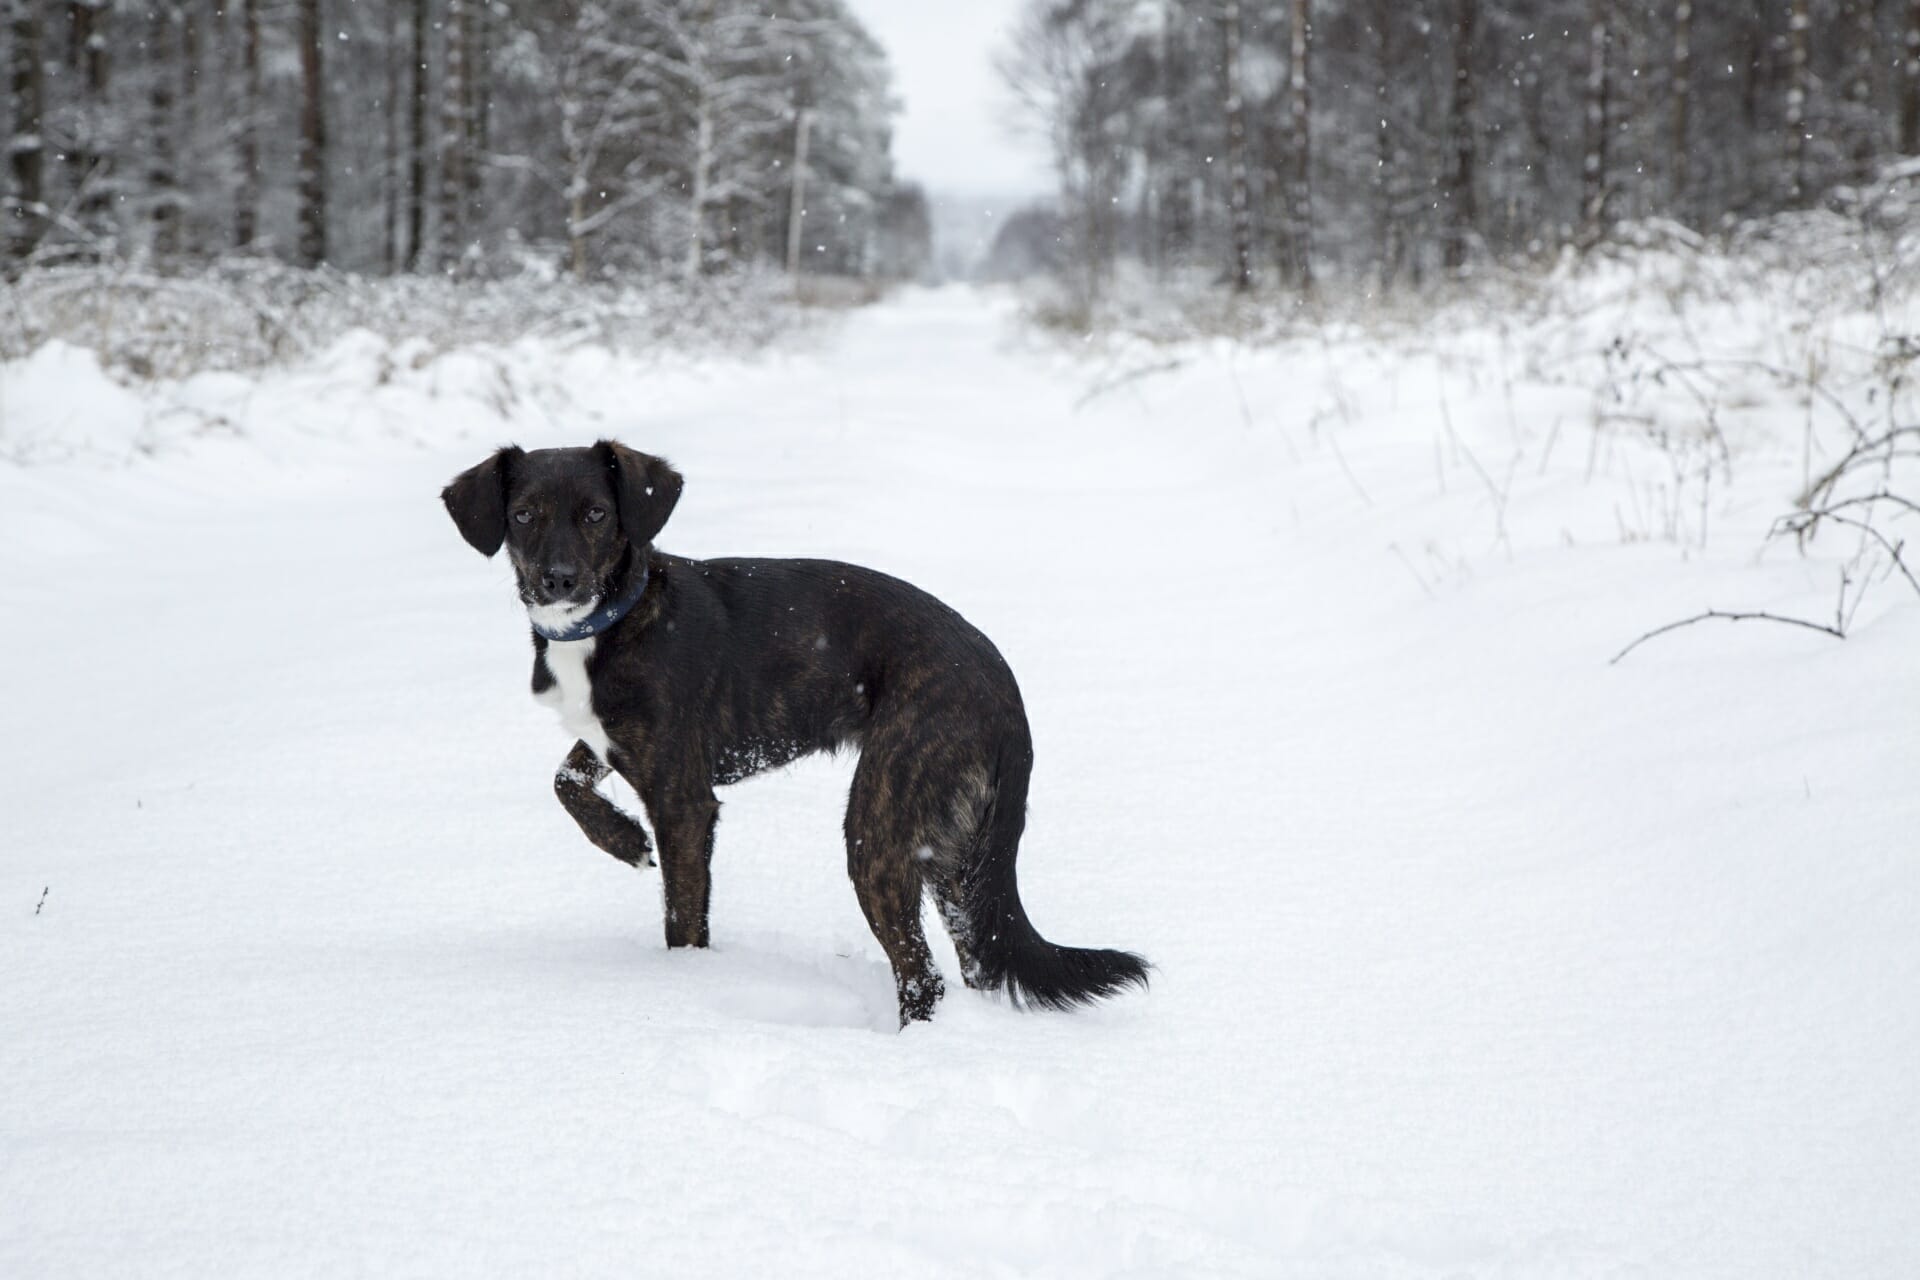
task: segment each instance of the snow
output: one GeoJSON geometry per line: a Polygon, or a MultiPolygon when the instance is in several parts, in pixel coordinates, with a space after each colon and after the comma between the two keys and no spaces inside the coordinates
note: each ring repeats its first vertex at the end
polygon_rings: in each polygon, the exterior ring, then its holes
{"type": "Polygon", "coordinates": [[[1715,605],[1828,617],[1853,542],[1824,535],[1804,555],[1761,537],[1800,485],[1807,406],[1760,376],[1727,392],[1728,467],[1703,483],[1675,386],[1625,376],[1604,396],[1607,340],[1623,330],[1757,351],[1778,337],[1749,292],[1680,318],[1659,290],[1596,273],[1555,316],[1373,332],[1341,327],[1273,344],[1060,345],[1020,329],[1008,297],[957,290],[907,293],[846,319],[832,337],[747,358],[651,362],[538,341],[401,357],[356,338],[291,367],[120,386],[80,351],[51,346],[0,371],[0,642],[13,730],[0,743],[0,1274],[714,1274],[983,1276],[1910,1275],[1920,1269],[1920,1003],[1920,791],[1920,610],[1894,577],[1863,596],[1846,642],[1785,627],[1690,627],[1606,662],[1647,628],[1715,605]],[[473,556],[438,506],[439,486],[498,443],[576,443],[604,433],[668,456],[689,479],[662,544],[685,555],[832,555],[901,575],[938,594],[993,636],[1022,682],[1038,745],[1021,892],[1041,931],[1058,942],[1136,948],[1157,964],[1153,989],[1075,1016],[1024,1014],[961,989],[952,952],[932,929],[950,990],[933,1023],[895,1035],[892,982],[845,879],[839,820],[851,762],[816,759],[723,792],[710,953],[664,951],[657,883],[591,848],[550,794],[570,741],[526,692],[531,653],[506,566],[473,556]],[[1622,398],[1672,427],[1669,449],[1593,417],[1622,398]]]}
{"type": "Polygon", "coordinates": [[[0,365],[0,459],[17,462],[64,458],[97,451],[119,456],[139,448],[151,428],[146,409],[133,393],[104,377],[94,352],[56,340],[45,343],[24,360],[0,365]]]}

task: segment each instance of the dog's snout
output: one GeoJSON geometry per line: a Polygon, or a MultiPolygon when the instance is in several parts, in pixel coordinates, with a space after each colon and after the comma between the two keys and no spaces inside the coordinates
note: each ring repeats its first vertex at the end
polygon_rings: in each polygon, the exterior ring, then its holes
{"type": "Polygon", "coordinates": [[[553,594],[570,593],[576,589],[578,578],[578,572],[572,565],[556,564],[548,567],[542,574],[541,583],[546,591],[553,594]]]}

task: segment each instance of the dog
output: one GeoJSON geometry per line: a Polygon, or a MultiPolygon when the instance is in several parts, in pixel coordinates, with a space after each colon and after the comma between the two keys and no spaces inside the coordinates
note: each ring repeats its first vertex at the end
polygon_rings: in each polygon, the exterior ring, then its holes
{"type": "Polygon", "coordinates": [[[707,946],[711,855],[720,805],[713,790],[813,753],[858,748],[844,828],[849,870],[862,910],[893,971],[901,1026],[929,1018],[945,990],[921,926],[922,894],[930,890],[955,947],[969,988],[1006,991],[1015,1005],[1068,1008],[1147,982],[1149,965],[1131,952],[1058,946],[1037,933],[1017,894],[1015,867],[1033,761],[1030,731],[1015,677],[992,642],[945,604],[903,581],[854,565],[806,559],[687,559],[660,552],[653,544],[680,499],[684,479],[666,461],[606,439],[588,447],[498,451],[445,486],[442,501],[465,540],[488,558],[506,547],[532,627],[534,696],[554,707],[576,742],[554,776],[555,793],[591,843],[630,866],[654,863],[647,831],[595,789],[614,770],[638,793],[657,842],[669,948],[707,946]]]}

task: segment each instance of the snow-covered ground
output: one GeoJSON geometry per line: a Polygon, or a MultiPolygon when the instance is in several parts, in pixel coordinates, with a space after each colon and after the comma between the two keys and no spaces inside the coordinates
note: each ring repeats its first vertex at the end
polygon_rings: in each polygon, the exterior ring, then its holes
{"type": "MultiPolygon", "coordinates": [[[[1591,302],[1517,335],[1492,322],[1383,337],[1337,329],[1275,346],[1069,349],[1021,332],[1008,299],[963,291],[910,293],[746,361],[641,361],[535,344],[441,355],[354,338],[289,369],[120,388],[79,351],[52,346],[0,373],[0,668],[8,672],[0,776],[0,1275],[1887,1276],[1920,1275],[1920,608],[1897,576],[1873,584],[1845,642],[1783,626],[1701,624],[1607,662],[1642,630],[1714,605],[1829,618],[1852,539],[1761,545],[1802,480],[1806,403],[1758,373],[1715,382],[1730,454],[1706,482],[1686,389],[1601,357],[1626,303],[1591,302]],[[1158,965],[1153,990],[1075,1016],[1022,1014],[952,986],[935,1022],[895,1035],[891,980],[845,878],[838,824],[850,763],[814,760],[723,793],[711,953],[665,953],[656,884],[589,847],[548,790],[568,739],[526,692],[528,640],[502,565],[472,555],[437,504],[438,486],[497,442],[576,443],[603,433],[672,458],[689,484],[662,544],[682,554],[816,555],[868,563],[932,589],[993,636],[1023,683],[1039,750],[1020,882],[1031,914],[1056,941],[1137,948],[1158,965]]],[[[1688,341],[1758,344],[1750,295],[1688,316],[1688,341]]]]}

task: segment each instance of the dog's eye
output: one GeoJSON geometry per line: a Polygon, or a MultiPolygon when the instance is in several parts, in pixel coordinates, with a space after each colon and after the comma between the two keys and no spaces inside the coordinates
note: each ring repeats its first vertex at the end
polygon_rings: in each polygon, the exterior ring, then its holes
{"type": "Polygon", "coordinates": [[[602,521],[607,513],[603,507],[596,506],[588,509],[585,515],[586,522],[590,524],[596,524],[602,521]]]}
{"type": "Polygon", "coordinates": [[[523,525],[530,524],[532,517],[532,513],[528,510],[523,509],[515,511],[513,517],[516,523],[523,525]]]}

